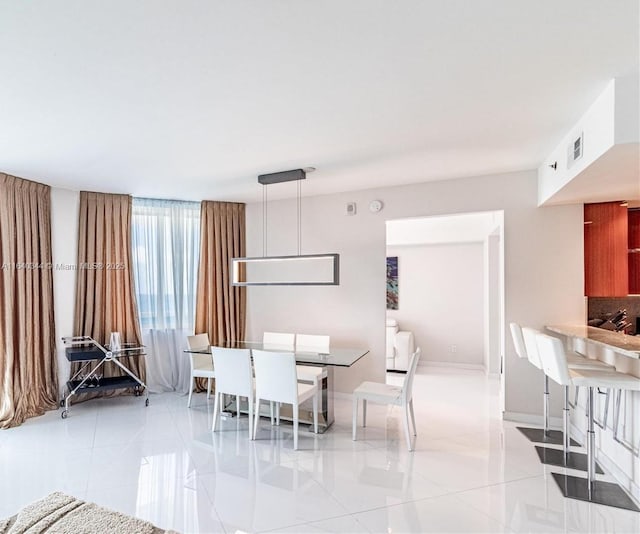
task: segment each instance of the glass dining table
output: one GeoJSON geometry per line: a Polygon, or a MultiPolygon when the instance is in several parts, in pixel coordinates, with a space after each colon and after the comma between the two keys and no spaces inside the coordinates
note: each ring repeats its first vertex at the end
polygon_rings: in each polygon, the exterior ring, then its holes
{"type": "MultiPolygon", "coordinates": [[[[333,397],[334,389],[334,367],[348,368],[369,353],[369,349],[357,348],[346,348],[332,347],[326,352],[316,352],[311,349],[307,350],[299,347],[293,351],[290,346],[248,341],[228,341],[211,345],[212,347],[260,350],[275,352],[294,352],[296,363],[301,364],[321,367],[325,369],[321,385],[318,425],[318,433],[324,433],[334,421],[333,397]]],[[[311,408],[311,400],[301,404],[299,413],[300,423],[308,423],[312,426],[313,412],[311,408]]],[[[291,407],[286,405],[281,407],[280,418],[286,420],[292,420],[291,407]]],[[[185,353],[206,353],[207,349],[186,349],[185,353]]],[[[232,404],[225,408],[233,413],[236,409],[232,404]]],[[[267,415],[265,412],[260,415],[267,415]]]]}

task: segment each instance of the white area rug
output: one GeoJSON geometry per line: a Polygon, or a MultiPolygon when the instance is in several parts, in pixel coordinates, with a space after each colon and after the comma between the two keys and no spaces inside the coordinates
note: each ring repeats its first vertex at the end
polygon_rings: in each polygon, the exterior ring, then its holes
{"type": "Polygon", "coordinates": [[[0,520],[0,534],[27,534],[54,533],[65,534],[70,532],[92,534],[99,534],[115,532],[125,534],[158,534],[172,532],[160,529],[148,522],[110,510],[101,507],[93,503],[89,503],[56,491],[44,498],[28,505],[11,518],[0,520]]]}

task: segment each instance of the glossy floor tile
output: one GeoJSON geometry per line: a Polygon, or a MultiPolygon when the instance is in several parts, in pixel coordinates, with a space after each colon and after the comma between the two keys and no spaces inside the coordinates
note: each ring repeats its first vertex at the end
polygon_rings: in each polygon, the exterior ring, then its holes
{"type": "MultiPolygon", "coordinates": [[[[95,400],[73,406],[69,418],[63,421],[56,410],[28,421],[18,428],[0,431],[0,517],[10,516],[27,504],[57,489],[179,532],[395,533],[419,532],[640,532],[640,514],[562,498],[550,474],[564,470],[541,465],[532,444],[511,424],[501,420],[498,408],[498,383],[474,372],[431,369],[416,376],[414,390],[418,435],[414,440],[415,452],[407,451],[399,407],[369,405],[367,428],[358,427],[358,441],[351,441],[351,399],[338,394],[335,400],[336,421],[328,433],[315,435],[302,426],[298,451],[293,450],[292,427],[286,424],[272,427],[266,419],[261,421],[256,441],[249,441],[247,417],[223,419],[218,433],[211,433],[213,406],[202,393],[194,396],[191,410],[186,408],[186,397],[169,393],[151,396],[151,405],[146,409],[141,398],[129,397],[95,400]]],[[[389,375],[389,382],[400,382],[403,376],[389,375]]]]}

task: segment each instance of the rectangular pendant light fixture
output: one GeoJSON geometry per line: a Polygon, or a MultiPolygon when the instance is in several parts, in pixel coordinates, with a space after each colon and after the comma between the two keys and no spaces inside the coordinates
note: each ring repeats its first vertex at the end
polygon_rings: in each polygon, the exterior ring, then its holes
{"type": "Polygon", "coordinates": [[[259,175],[258,182],[264,186],[263,195],[263,257],[240,257],[231,259],[232,286],[260,286],[275,285],[306,286],[315,285],[320,286],[339,285],[339,254],[334,253],[301,255],[301,194],[300,181],[306,179],[306,173],[316,170],[312,168],[291,170],[259,175]],[[266,185],[298,180],[297,201],[297,212],[298,254],[289,256],[268,256],[266,248],[267,234],[267,214],[266,185]]]}
{"type": "Polygon", "coordinates": [[[339,285],[339,253],[308,255],[232,258],[232,285],[236,286],[279,285],[300,286],[316,285],[339,285]]]}

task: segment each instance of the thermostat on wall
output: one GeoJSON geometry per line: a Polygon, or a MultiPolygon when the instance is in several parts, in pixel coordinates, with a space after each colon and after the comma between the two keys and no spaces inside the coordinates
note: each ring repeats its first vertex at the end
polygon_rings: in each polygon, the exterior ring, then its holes
{"type": "Polygon", "coordinates": [[[373,213],[375,213],[381,211],[383,207],[383,203],[379,200],[372,200],[369,205],[369,210],[373,213]]]}

